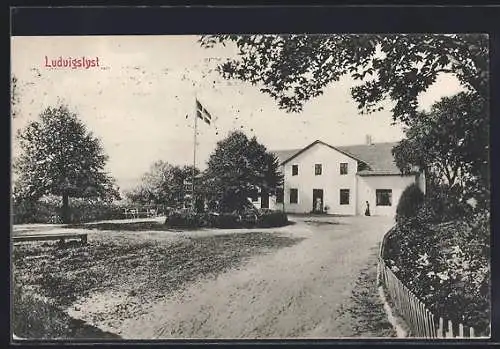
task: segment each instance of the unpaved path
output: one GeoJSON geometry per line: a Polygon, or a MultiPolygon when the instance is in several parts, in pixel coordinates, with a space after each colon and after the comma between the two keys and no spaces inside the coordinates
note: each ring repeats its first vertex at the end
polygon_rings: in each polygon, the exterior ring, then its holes
{"type": "MultiPolygon", "coordinates": [[[[382,236],[391,226],[391,220],[384,217],[334,217],[318,222],[318,218],[298,218],[298,223],[279,232],[306,239],[295,246],[282,249],[273,254],[255,257],[241,269],[232,270],[210,280],[201,280],[182,292],[171,295],[145,306],[145,314],[135,318],[125,320],[115,329],[123,338],[134,339],[179,338],[333,338],[359,336],[364,337],[379,336],[374,326],[369,326],[371,306],[380,307],[375,298],[376,288],[373,281],[376,265],[376,251],[382,236]]],[[[377,307],[378,320],[384,322],[377,307]]]]}

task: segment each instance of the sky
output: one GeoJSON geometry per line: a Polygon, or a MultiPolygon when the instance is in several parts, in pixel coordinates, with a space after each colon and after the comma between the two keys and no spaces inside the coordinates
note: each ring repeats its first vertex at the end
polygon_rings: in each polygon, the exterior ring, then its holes
{"type": "MultiPolygon", "coordinates": [[[[46,108],[63,102],[76,112],[92,133],[100,139],[109,158],[106,170],[115,178],[121,190],[128,190],[139,183],[140,178],[155,161],[161,160],[180,165],[193,165],[193,125],[196,97],[215,119],[213,125],[198,122],[197,166],[203,169],[210,154],[215,149],[216,143],[233,130],[241,130],[249,136],[254,136],[270,150],[301,148],[318,139],[333,145],[363,144],[368,134],[374,142],[391,142],[403,139],[402,125],[392,125],[390,108],[367,115],[360,114],[350,94],[354,81],[346,78],[327,87],[323,95],[306,103],[301,113],[289,113],[279,109],[275,100],[259,91],[258,87],[240,81],[222,79],[215,69],[216,65],[225,59],[235,57],[236,49],[232,46],[209,49],[199,47],[198,36],[74,36],[52,37],[11,37],[11,73],[17,77],[20,99],[18,114],[12,123],[12,146],[13,158],[19,151],[14,133],[36,118],[46,108]],[[99,58],[99,66],[73,69],[47,66],[60,57],[64,59],[85,57],[87,61],[99,58]]],[[[462,89],[454,76],[442,75],[419,99],[420,109],[427,109],[443,96],[451,96],[462,89]]]]}

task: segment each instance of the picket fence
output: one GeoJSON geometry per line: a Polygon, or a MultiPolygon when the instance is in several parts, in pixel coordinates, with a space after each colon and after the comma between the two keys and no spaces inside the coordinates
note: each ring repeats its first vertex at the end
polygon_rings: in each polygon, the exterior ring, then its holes
{"type": "Polygon", "coordinates": [[[383,283],[385,287],[386,293],[391,301],[392,310],[402,318],[408,326],[410,330],[410,336],[414,337],[430,339],[437,338],[477,338],[473,327],[465,326],[461,323],[455,324],[450,320],[435,316],[418,297],[403,284],[386,264],[383,258],[383,253],[387,237],[391,231],[389,231],[384,238],[379,251],[379,281],[383,283]]]}

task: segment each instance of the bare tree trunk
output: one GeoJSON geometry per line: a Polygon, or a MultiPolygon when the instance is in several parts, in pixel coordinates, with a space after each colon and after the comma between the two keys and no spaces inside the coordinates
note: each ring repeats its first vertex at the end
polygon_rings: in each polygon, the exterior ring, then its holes
{"type": "Polygon", "coordinates": [[[66,193],[63,194],[62,213],[62,220],[65,224],[69,223],[69,195],[66,193]]]}

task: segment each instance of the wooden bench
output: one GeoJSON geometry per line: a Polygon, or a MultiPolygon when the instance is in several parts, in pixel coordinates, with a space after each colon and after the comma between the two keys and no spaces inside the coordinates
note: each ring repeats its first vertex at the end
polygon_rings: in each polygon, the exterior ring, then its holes
{"type": "Polygon", "coordinates": [[[58,240],[63,243],[67,240],[80,240],[83,244],[87,244],[87,233],[50,233],[48,234],[28,234],[18,235],[12,236],[13,242],[39,241],[58,240]]]}

